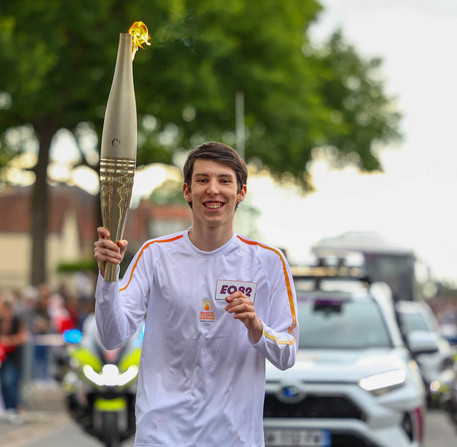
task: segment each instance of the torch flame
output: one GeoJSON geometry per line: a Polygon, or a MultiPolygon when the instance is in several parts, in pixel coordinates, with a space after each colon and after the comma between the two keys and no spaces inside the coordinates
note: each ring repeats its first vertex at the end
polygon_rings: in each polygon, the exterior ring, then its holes
{"type": "Polygon", "coordinates": [[[135,21],[129,29],[128,33],[132,35],[132,60],[133,60],[138,49],[138,47],[144,49],[143,44],[151,45],[149,41],[150,39],[147,26],[141,21],[135,21]]]}

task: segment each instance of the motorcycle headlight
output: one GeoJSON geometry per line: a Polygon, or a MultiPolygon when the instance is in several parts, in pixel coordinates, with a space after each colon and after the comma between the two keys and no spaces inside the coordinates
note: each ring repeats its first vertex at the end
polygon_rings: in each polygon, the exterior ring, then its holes
{"type": "Polygon", "coordinates": [[[406,378],[406,369],[398,369],[383,373],[377,374],[364,378],[359,381],[359,386],[363,389],[377,395],[385,393],[393,390],[405,384],[406,378]]]}
{"type": "Polygon", "coordinates": [[[138,367],[134,365],[130,366],[125,372],[121,373],[116,365],[108,364],[103,366],[101,373],[96,372],[90,365],[83,365],[83,372],[86,378],[93,383],[98,386],[122,386],[126,385],[130,382],[137,376],[138,372],[138,367]]]}

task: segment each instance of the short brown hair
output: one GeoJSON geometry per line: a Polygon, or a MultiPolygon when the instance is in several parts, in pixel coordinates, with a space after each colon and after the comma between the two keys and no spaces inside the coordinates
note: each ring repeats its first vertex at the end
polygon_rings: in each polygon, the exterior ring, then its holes
{"type": "Polygon", "coordinates": [[[238,194],[247,182],[248,170],[245,162],[239,154],[234,149],[229,146],[219,142],[208,142],[200,145],[191,151],[184,165],[183,169],[184,181],[188,186],[190,188],[192,178],[194,162],[198,158],[216,161],[227,165],[235,171],[237,182],[238,194]]]}

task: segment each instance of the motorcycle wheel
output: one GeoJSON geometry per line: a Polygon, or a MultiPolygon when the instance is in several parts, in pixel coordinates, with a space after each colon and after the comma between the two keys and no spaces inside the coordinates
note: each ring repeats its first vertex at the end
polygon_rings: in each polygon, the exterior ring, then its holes
{"type": "Polygon", "coordinates": [[[120,438],[118,426],[118,414],[115,412],[104,412],[102,415],[102,420],[103,440],[105,447],[120,447],[121,443],[120,438]]]}

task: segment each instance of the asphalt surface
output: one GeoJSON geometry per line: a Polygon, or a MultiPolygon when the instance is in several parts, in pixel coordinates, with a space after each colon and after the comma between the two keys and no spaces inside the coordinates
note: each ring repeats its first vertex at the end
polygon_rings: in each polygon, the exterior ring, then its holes
{"type": "MultiPolygon", "coordinates": [[[[96,440],[84,434],[70,418],[64,404],[64,396],[58,383],[49,384],[31,384],[26,386],[22,392],[24,404],[21,411],[22,425],[15,426],[0,420],[0,446],[11,447],[47,447],[67,445],[85,445],[89,447],[101,445],[96,440]]],[[[441,410],[427,410],[424,447],[453,447],[457,445],[457,428],[452,425],[441,410]]],[[[134,442],[129,440],[124,446],[132,446],[134,442]]]]}
{"type": "Polygon", "coordinates": [[[59,384],[51,382],[46,384],[31,383],[25,386],[22,390],[22,396],[23,404],[20,413],[22,423],[19,425],[13,425],[0,419],[0,446],[17,447],[26,446],[33,439],[44,437],[71,422],[64,407],[64,398],[59,384]]]}

